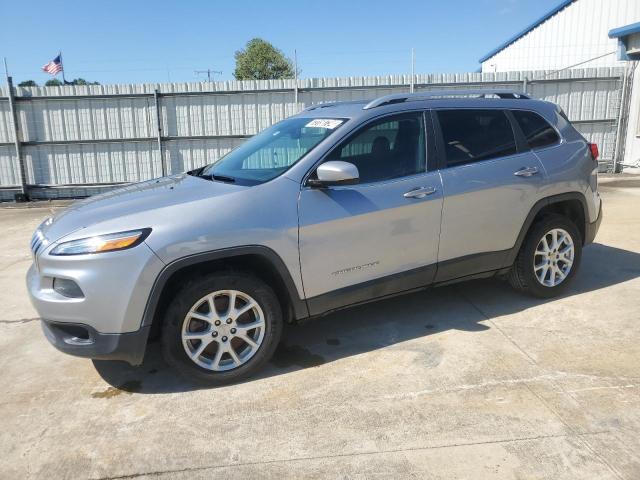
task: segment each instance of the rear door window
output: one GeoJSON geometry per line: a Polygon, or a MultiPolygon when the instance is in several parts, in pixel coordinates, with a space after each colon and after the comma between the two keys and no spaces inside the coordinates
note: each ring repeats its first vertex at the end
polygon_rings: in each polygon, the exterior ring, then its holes
{"type": "Polygon", "coordinates": [[[558,143],[560,139],[555,129],[543,118],[538,114],[530,111],[514,110],[512,112],[525,136],[530,148],[534,149],[544,147],[558,143]]]}
{"type": "Polygon", "coordinates": [[[515,138],[511,124],[504,111],[499,110],[465,109],[456,109],[454,110],[438,110],[437,114],[444,143],[447,166],[455,166],[512,155],[517,151],[515,138]]]}

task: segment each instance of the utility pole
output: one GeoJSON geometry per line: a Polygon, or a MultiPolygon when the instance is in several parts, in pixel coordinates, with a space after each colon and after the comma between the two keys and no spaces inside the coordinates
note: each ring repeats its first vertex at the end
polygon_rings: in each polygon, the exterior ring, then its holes
{"type": "Polygon", "coordinates": [[[220,74],[224,73],[221,71],[217,71],[209,69],[205,70],[196,70],[193,72],[197,75],[206,73],[207,74],[208,82],[209,82],[213,81],[211,79],[212,74],[220,74]]]}

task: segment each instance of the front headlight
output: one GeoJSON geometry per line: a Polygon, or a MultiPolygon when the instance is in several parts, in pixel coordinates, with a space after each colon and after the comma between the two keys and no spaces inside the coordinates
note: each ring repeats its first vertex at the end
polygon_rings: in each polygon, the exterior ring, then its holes
{"type": "Polygon", "coordinates": [[[66,255],[75,255],[101,253],[122,250],[134,247],[138,245],[147,238],[151,231],[150,227],[141,229],[96,236],[65,242],[57,245],[49,254],[61,256],[66,255]]]}

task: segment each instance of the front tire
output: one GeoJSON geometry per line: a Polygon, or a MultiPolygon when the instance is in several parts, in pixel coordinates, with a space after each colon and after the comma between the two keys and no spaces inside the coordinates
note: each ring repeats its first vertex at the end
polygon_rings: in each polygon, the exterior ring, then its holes
{"type": "Polygon", "coordinates": [[[283,323],[281,306],[273,290],[258,278],[248,273],[240,272],[221,272],[197,278],[187,283],[176,295],[166,313],[162,333],[162,349],[165,360],[183,375],[201,384],[212,386],[231,383],[247,377],[259,370],[271,357],[280,340],[283,323]]]}
{"type": "Polygon", "coordinates": [[[579,268],[582,251],[582,238],[575,224],[564,216],[553,214],[544,217],[531,228],[509,274],[509,280],[512,286],[516,289],[540,298],[547,298],[559,295],[565,291],[579,268]]]}

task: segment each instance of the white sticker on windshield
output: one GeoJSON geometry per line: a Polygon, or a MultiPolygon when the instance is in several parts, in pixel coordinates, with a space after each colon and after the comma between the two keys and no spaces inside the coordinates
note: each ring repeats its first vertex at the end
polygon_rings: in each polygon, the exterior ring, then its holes
{"type": "Polygon", "coordinates": [[[344,122],[343,120],[335,119],[314,119],[305,125],[305,127],[330,129],[332,130],[336,128],[344,122]]]}

